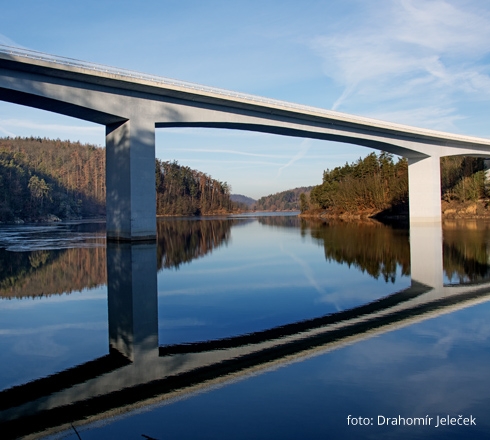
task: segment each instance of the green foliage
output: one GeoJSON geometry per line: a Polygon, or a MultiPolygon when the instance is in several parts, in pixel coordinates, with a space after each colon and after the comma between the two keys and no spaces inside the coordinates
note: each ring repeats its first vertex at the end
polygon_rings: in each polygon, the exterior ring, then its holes
{"type": "Polygon", "coordinates": [[[476,201],[481,198],[485,195],[485,176],[484,171],[480,171],[469,177],[463,177],[454,187],[451,192],[452,197],[464,202],[465,201],[476,201]]]}
{"type": "MultiPolygon", "coordinates": [[[[311,204],[323,209],[340,212],[379,211],[392,208],[398,205],[408,203],[408,164],[406,159],[400,159],[395,163],[392,155],[383,152],[378,155],[374,152],[354,163],[335,168],[324,172],[322,184],[313,188],[310,194],[311,204]]],[[[442,196],[445,200],[474,201],[487,196],[483,160],[470,157],[446,157],[441,159],[441,182],[442,196]]]]}
{"type": "Polygon", "coordinates": [[[309,209],[309,204],[308,199],[305,193],[301,193],[300,196],[300,209],[301,213],[303,213],[309,209]]]}
{"type": "Polygon", "coordinates": [[[337,167],[332,170],[325,170],[323,177],[323,183],[313,188],[310,194],[311,203],[323,209],[333,209],[344,212],[349,212],[363,210],[383,210],[395,204],[406,202],[408,194],[407,160],[401,158],[395,163],[392,155],[383,152],[379,156],[374,153],[349,165],[347,163],[342,167],[337,167]]]}
{"type": "Polygon", "coordinates": [[[443,198],[448,201],[453,200],[457,200],[462,202],[469,201],[475,201],[487,196],[484,167],[483,159],[479,158],[453,156],[451,157],[445,157],[441,159],[441,183],[443,198]]]}

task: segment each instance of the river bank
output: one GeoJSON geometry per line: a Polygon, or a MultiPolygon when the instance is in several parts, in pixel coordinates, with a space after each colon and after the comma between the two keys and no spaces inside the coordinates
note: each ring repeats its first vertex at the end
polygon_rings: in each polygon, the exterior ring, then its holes
{"type": "MultiPolygon", "coordinates": [[[[345,212],[333,209],[322,209],[318,208],[307,210],[298,216],[305,218],[340,219],[346,219],[350,220],[372,218],[382,220],[409,220],[409,214],[408,204],[402,204],[389,209],[383,210],[368,209],[354,212],[345,212]]],[[[462,202],[456,201],[443,201],[441,203],[442,218],[447,219],[490,219],[490,200],[483,200],[462,202]]]]}

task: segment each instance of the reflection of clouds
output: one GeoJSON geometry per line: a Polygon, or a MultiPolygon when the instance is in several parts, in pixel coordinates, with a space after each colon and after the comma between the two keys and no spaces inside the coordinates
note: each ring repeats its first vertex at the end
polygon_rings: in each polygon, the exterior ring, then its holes
{"type": "Polygon", "coordinates": [[[288,281],[278,282],[271,281],[269,282],[261,282],[255,283],[247,282],[245,289],[244,286],[235,284],[228,284],[214,285],[206,284],[184,288],[159,290],[158,295],[160,297],[179,295],[204,295],[216,293],[228,293],[237,292],[250,293],[256,290],[273,290],[292,287],[309,287],[309,283],[297,281],[292,283],[288,281]]]}
{"type": "Polygon", "coordinates": [[[53,333],[46,333],[42,332],[42,334],[34,333],[28,338],[22,338],[15,343],[13,350],[18,355],[37,356],[57,358],[68,351],[67,347],[61,345],[53,340],[53,333]]]}
{"type": "Polygon", "coordinates": [[[42,326],[29,328],[11,329],[0,329],[0,335],[5,336],[35,335],[41,333],[49,333],[56,332],[62,330],[74,329],[91,330],[102,330],[107,329],[107,322],[99,321],[101,322],[68,323],[61,324],[42,326]]]}
{"type": "MultiPolygon", "coordinates": [[[[398,281],[394,284],[388,284],[369,277],[367,281],[365,277],[360,277],[357,279],[353,276],[349,279],[347,291],[345,287],[345,279],[341,278],[331,285],[331,291],[326,295],[320,297],[319,302],[326,303],[338,304],[346,301],[360,303],[372,301],[398,292],[410,286],[410,281],[401,276],[401,271],[398,271],[397,276],[398,281]],[[372,283],[368,285],[368,281],[372,283]]],[[[355,269],[351,268],[351,271],[355,269]]]]}
{"type": "Polygon", "coordinates": [[[453,315],[449,315],[445,324],[438,328],[434,328],[423,326],[418,326],[414,328],[414,333],[417,335],[433,341],[433,345],[432,352],[437,355],[443,357],[448,357],[450,352],[454,347],[476,342],[484,342],[490,340],[490,323],[483,319],[474,319],[462,322],[454,317],[453,315]]]}
{"type": "Polygon", "coordinates": [[[299,257],[291,255],[291,259],[298,264],[286,267],[283,262],[258,264],[261,270],[267,268],[270,273],[275,269],[283,271],[283,276],[273,276],[263,281],[255,281],[250,278],[254,276],[252,272],[244,285],[237,278],[220,280],[218,277],[211,282],[201,276],[210,273],[227,273],[240,272],[240,268],[252,267],[255,265],[244,265],[208,270],[195,270],[186,274],[186,280],[192,280],[192,276],[199,274],[199,279],[186,285],[169,283],[168,276],[159,277],[159,286],[158,297],[164,297],[186,295],[201,296],[219,294],[251,294],[262,291],[265,295],[270,294],[274,295],[281,289],[297,289],[298,296],[303,296],[314,291],[316,296],[312,300],[317,304],[331,305],[337,310],[342,310],[358,305],[370,302],[397,292],[410,285],[408,278],[405,283],[398,282],[394,285],[382,283],[359,271],[346,268],[347,275],[337,271],[318,273],[299,257]],[[345,284],[345,276],[349,277],[349,283],[345,284]]]}
{"type": "Polygon", "coordinates": [[[488,369],[482,363],[475,365],[471,359],[464,359],[459,362],[455,361],[419,372],[408,377],[408,384],[415,394],[410,397],[410,393],[405,394],[406,406],[417,406],[421,412],[436,408],[440,411],[451,412],[459,412],[467,410],[477,403],[487,400],[490,393],[490,382],[481,379],[488,378],[488,369]],[[426,392],[430,388],[430,393],[426,392]]]}
{"type": "MultiPolygon", "coordinates": [[[[330,388],[341,384],[345,395],[365,396],[358,399],[371,400],[370,407],[374,407],[376,411],[383,411],[387,408],[403,416],[419,416],[426,413],[437,414],[447,413],[456,415],[464,411],[473,411],[476,416],[484,411],[490,395],[490,383],[488,376],[490,326],[482,315],[486,315],[490,307],[485,304],[428,320],[405,328],[370,338],[343,348],[320,358],[319,362],[328,363],[328,369],[318,369],[318,379],[330,388]]],[[[359,405],[366,404],[361,401],[359,405]]]]}
{"type": "Polygon", "coordinates": [[[170,329],[184,327],[190,327],[203,326],[207,324],[205,321],[196,319],[188,318],[181,319],[160,319],[158,327],[160,329],[170,329]]]}
{"type": "Polygon", "coordinates": [[[326,296],[326,291],[319,283],[316,279],[313,271],[306,261],[300,258],[296,255],[291,252],[287,251],[284,247],[283,243],[280,243],[280,248],[282,252],[288,256],[297,263],[301,270],[304,276],[311,286],[319,293],[326,296]]]}
{"type": "Polygon", "coordinates": [[[67,295],[54,295],[47,297],[26,298],[18,300],[5,299],[0,301],[0,310],[13,310],[30,308],[44,306],[51,303],[59,303],[74,302],[92,300],[107,300],[107,286],[98,286],[92,289],[87,289],[77,292],[73,292],[67,295]]]}
{"type": "Polygon", "coordinates": [[[220,267],[216,267],[210,268],[193,270],[191,273],[196,274],[204,274],[202,273],[210,274],[214,274],[234,272],[240,272],[246,269],[260,268],[264,268],[264,266],[277,266],[277,264],[271,263],[263,260],[257,259],[257,261],[250,263],[233,265],[233,266],[220,267]]]}

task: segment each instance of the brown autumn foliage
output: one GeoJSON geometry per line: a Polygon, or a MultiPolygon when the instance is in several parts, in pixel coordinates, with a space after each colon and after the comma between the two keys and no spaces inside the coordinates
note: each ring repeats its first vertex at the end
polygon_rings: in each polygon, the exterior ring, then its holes
{"type": "MultiPolygon", "coordinates": [[[[105,149],[97,146],[75,142],[37,138],[8,138],[0,138],[0,222],[11,222],[17,219],[28,221],[44,220],[49,215],[54,215],[62,219],[72,219],[104,216],[106,188],[105,183],[105,149]]],[[[225,182],[221,182],[204,173],[180,165],[176,162],[166,162],[156,159],[156,168],[157,214],[188,216],[222,213],[227,213],[238,209],[239,204],[232,202],[230,198],[230,186],[225,182]]]]}

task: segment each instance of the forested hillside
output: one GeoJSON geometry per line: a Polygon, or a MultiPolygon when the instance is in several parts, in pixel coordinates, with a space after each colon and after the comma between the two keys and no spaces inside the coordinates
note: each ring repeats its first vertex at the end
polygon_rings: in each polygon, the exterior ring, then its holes
{"type": "Polygon", "coordinates": [[[277,211],[300,210],[300,195],[303,193],[308,194],[313,187],[301,187],[293,189],[273,194],[260,198],[256,203],[255,208],[259,211],[277,211]]]}
{"type": "Polygon", "coordinates": [[[231,194],[231,200],[246,206],[247,207],[252,207],[256,204],[257,200],[247,196],[239,194],[231,194]]]}
{"type": "MultiPolygon", "coordinates": [[[[319,208],[335,214],[348,213],[374,213],[386,210],[408,210],[408,165],[406,159],[399,159],[395,162],[392,155],[383,152],[378,155],[374,153],[353,163],[325,171],[323,175],[323,183],[315,187],[311,190],[309,202],[303,207],[312,209],[319,208]]],[[[478,158],[453,156],[441,158],[441,179],[442,199],[448,202],[453,201],[474,201],[486,197],[485,177],[483,160],[478,158]]]]}
{"type": "Polygon", "coordinates": [[[166,162],[156,159],[156,168],[157,208],[157,215],[181,215],[188,216],[226,213],[237,209],[237,205],[230,198],[230,188],[226,182],[221,182],[212,178],[206,174],[180,165],[176,162],[166,162]]]}
{"type": "Polygon", "coordinates": [[[30,220],[41,219],[49,214],[64,218],[73,218],[105,215],[105,151],[94,146],[66,141],[29,137],[31,138],[0,138],[0,221],[11,221],[15,219],[30,220]]]}
{"type": "MultiPolygon", "coordinates": [[[[48,220],[52,215],[64,219],[70,219],[101,216],[105,215],[105,149],[96,146],[74,142],[31,137],[27,138],[0,138],[0,222],[48,220]]],[[[157,215],[194,215],[229,212],[238,208],[230,199],[230,187],[224,182],[220,182],[203,173],[179,165],[175,162],[162,162],[156,159],[157,215]]]]}

